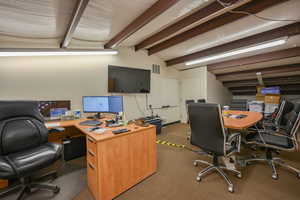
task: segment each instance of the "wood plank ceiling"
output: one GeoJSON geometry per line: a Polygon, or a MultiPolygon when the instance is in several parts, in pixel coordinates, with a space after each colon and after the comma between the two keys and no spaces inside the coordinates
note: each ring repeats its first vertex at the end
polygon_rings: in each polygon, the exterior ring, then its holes
{"type": "Polygon", "coordinates": [[[23,44],[25,48],[35,48],[43,39],[42,45],[46,45],[48,41],[58,40],[49,47],[72,48],[77,45],[82,45],[88,48],[116,48],[120,46],[133,47],[137,51],[146,51],[149,56],[154,54],[164,60],[168,67],[183,70],[206,66],[209,72],[215,74],[218,79],[235,94],[255,94],[255,87],[258,83],[256,73],[260,72],[266,85],[280,85],[284,94],[300,94],[300,26],[300,0],[151,0],[143,1],[135,0],[131,1],[119,0],[73,0],[67,1],[47,0],[42,3],[37,0],[19,2],[15,1],[0,2],[0,18],[7,18],[7,23],[0,24],[0,48],[10,48],[8,40],[23,41],[17,45],[23,44]],[[188,66],[185,64],[188,62],[245,48],[281,38],[285,39],[286,43],[279,46],[244,54],[188,66]],[[26,42],[33,41],[33,47],[26,42]]]}

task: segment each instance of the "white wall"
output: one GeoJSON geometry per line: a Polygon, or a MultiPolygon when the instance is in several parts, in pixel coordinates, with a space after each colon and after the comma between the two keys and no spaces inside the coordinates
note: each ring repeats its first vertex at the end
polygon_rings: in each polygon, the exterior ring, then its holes
{"type": "Polygon", "coordinates": [[[196,101],[199,99],[206,99],[206,67],[201,67],[203,68],[198,68],[182,71],[180,73],[180,79],[179,77],[180,83],[180,101],[181,119],[182,123],[187,121],[187,114],[185,101],[188,100],[193,99],[196,101]]]}
{"type": "MultiPolygon", "coordinates": [[[[161,67],[161,75],[152,74],[151,79],[151,92],[149,95],[149,104],[156,103],[156,107],[163,103],[168,102],[168,98],[175,106],[170,108],[161,110],[156,110],[156,112],[166,119],[166,122],[171,122],[179,120],[180,112],[179,107],[175,105],[179,100],[178,90],[176,87],[169,90],[168,86],[160,87],[156,86],[166,85],[167,82],[178,82],[177,79],[178,74],[177,70],[165,67],[165,63],[156,57],[147,55],[143,52],[137,52],[128,48],[122,48],[117,56],[60,56],[38,57],[0,57],[0,99],[11,100],[17,99],[52,100],[72,100],[72,109],[81,109],[81,102],[82,96],[89,95],[109,95],[107,92],[107,68],[108,64],[115,65],[151,69],[152,64],[159,64],[161,67]],[[168,94],[165,93],[168,89],[168,94]]],[[[146,109],[145,100],[145,94],[134,94],[124,96],[124,109],[128,120],[150,114],[146,109]]]]}
{"type": "Polygon", "coordinates": [[[179,75],[180,83],[180,97],[181,121],[186,123],[187,119],[187,113],[186,109],[185,100],[189,99],[193,99],[196,101],[199,99],[205,99],[209,103],[217,103],[223,105],[229,104],[230,100],[232,99],[232,95],[230,91],[225,87],[223,85],[220,81],[216,80],[216,76],[209,72],[208,72],[206,67],[201,67],[197,68],[183,71],[181,71],[179,75]]]}
{"type": "Polygon", "coordinates": [[[223,105],[228,105],[230,102],[232,98],[232,94],[227,88],[223,86],[222,82],[221,82],[217,80],[215,75],[210,72],[207,72],[207,102],[213,103],[217,103],[223,105]]]}

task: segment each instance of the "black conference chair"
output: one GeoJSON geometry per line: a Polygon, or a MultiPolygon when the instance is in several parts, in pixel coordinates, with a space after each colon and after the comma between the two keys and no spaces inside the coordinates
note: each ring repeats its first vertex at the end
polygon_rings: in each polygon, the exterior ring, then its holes
{"type": "Polygon", "coordinates": [[[189,111],[189,115],[191,130],[192,131],[191,138],[191,144],[199,147],[205,152],[213,158],[213,162],[211,163],[201,160],[197,160],[193,162],[196,167],[199,163],[204,164],[209,166],[204,169],[199,173],[197,177],[197,181],[201,181],[202,177],[209,172],[213,170],[217,171],[220,175],[224,178],[228,185],[228,191],[233,192],[234,190],[233,184],[223,170],[228,170],[235,173],[241,179],[241,172],[234,169],[229,169],[225,166],[221,165],[219,161],[220,157],[228,157],[235,152],[239,152],[240,145],[241,139],[240,133],[236,133],[229,136],[225,131],[220,105],[216,104],[208,104],[194,103],[189,105],[188,109],[189,111]]]}
{"type": "Polygon", "coordinates": [[[197,102],[200,103],[206,103],[206,100],[204,99],[198,99],[197,102]]]}
{"type": "MultiPolygon", "coordinates": [[[[188,109],[188,105],[192,103],[195,103],[195,100],[191,99],[189,99],[185,101],[186,110],[187,118],[187,124],[189,124],[189,118],[188,109]]],[[[190,138],[190,133],[191,135],[190,130],[188,130],[187,133],[187,140],[191,139],[190,138]]]]}
{"type": "Polygon", "coordinates": [[[294,106],[295,105],[291,102],[286,100],[282,100],[280,104],[277,112],[274,118],[268,120],[263,122],[263,125],[264,129],[269,130],[276,131],[280,131],[281,129],[286,130],[286,121],[284,117],[286,115],[293,110],[294,106]]]}
{"type": "MultiPolygon", "coordinates": [[[[48,167],[56,161],[61,158],[62,150],[62,145],[48,142],[48,131],[44,124],[43,118],[38,109],[38,102],[32,101],[0,101],[0,179],[19,179],[21,184],[19,185],[22,189],[17,199],[20,200],[24,198],[26,193],[30,193],[35,188],[49,190],[57,194],[60,190],[60,188],[54,185],[38,183],[33,180],[33,173],[41,169],[48,167]]],[[[57,174],[55,172],[47,174],[47,177],[56,178],[57,174]]],[[[11,192],[12,187],[6,190],[1,192],[1,196],[11,192]]],[[[39,180],[41,180],[46,177],[39,177],[39,180]]]]}
{"type": "Polygon", "coordinates": [[[285,135],[279,134],[274,134],[267,131],[258,129],[256,133],[251,133],[246,136],[246,143],[250,144],[254,144],[265,148],[265,156],[259,157],[255,157],[244,161],[246,165],[256,161],[260,161],[267,162],[273,170],[272,177],[274,179],[278,179],[278,175],[275,164],[285,168],[297,173],[298,178],[300,178],[300,170],[297,169],[289,165],[284,162],[278,157],[273,157],[273,154],[277,153],[277,151],[294,151],[298,149],[297,134],[299,128],[300,122],[300,104],[295,104],[294,109],[289,113],[283,117],[286,123],[285,135]]]}

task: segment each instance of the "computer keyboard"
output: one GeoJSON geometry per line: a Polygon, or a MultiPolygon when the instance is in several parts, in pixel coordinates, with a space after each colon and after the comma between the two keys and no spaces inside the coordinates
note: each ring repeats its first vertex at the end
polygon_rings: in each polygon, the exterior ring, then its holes
{"type": "Polygon", "coordinates": [[[102,124],[103,123],[97,120],[87,120],[79,123],[81,124],[79,125],[86,126],[97,126],[102,124]]]}
{"type": "Polygon", "coordinates": [[[112,131],[114,134],[119,134],[127,132],[131,131],[130,130],[123,128],[125,129],[120,129],[112,131]]]}

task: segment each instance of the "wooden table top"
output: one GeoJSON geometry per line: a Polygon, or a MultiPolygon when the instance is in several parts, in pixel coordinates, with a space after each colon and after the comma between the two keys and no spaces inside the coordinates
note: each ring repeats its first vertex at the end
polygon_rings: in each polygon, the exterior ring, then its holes
{"type": "Polygon", "coordinates": [[[263,118],[262,114],[258,112],[246,111],[235,111],[231,110],[230,109],[229,114],[236,115],[241,115],[239,114],[247,115],[247,117],[240,119],[232,118],[223,116],[225,129],[226,128],[241,130],[246,129],[254,125],[258,122],[263,118]]]}
{"type": "Polygon", "coordinates": [[[45,123],[48,124],[59,124],[59,127],[69,127],[73,126],[77,128],[82,132],[87,135],[93,138],[94,140],[99,141],[110,139],[131,134],[148,129],[149,129],[153,128],[155,131],[155,127],[154,125],[150,125],[146,127],[143,127],[132,124],[126,126],[114,127],[105,127],[105,119],[103,119],[99,120],[103,122],[103,124],[99,127],[107,128],[108,130],[103,133],[96,133],[88,131],[87,128],[92,128],[92,126],[83,126],[79,123],[88,119],[78,119],[76,120],[59,121],[49,122],[45,123]],[[113,134],[112,132],[113,130],[122,129],[120,128],[125,128],[131,131],[120,134],[113,134]]]}

